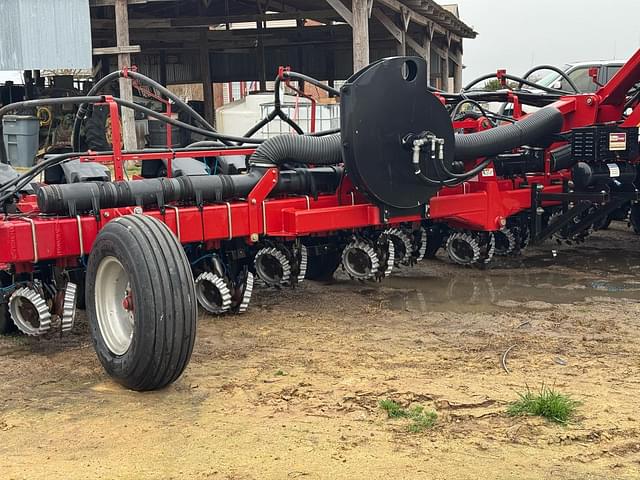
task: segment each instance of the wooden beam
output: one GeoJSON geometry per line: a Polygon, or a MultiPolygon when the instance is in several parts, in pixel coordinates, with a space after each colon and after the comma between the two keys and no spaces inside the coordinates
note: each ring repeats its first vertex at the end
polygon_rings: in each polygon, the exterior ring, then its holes
{"type": "Polygon", "coordinates": [[[462,72],[463,68],[462,57],[462,48],[455,50],[453,54],[452,54],[450,49],[450,56],[452,56],[455,64],[454,77],[454,92],[459,92],[462,88],[462,72]]]}
{"type": "Polygon", "coordinates": [[[340,0],[326,0],[329,5],[344,19],[346,23],[353,27],[353,20],[354,22],[352,11],[340,0]]]}
{"type": "Polygon", "coordinates": [[[162,85],[166,87],[167,85],[167,52],[164,50],[162,50],[159,55],[160,73],[160,78],[159,80],[162,85]]]}
{"type": "MultiPolygon", "coordinates": [[[[174,28],[171,23],[171,19],[167,18],[150,18],[148,19],[130,19],[129,24],[130,30],[147,29],[174,28]]],[[[115,21],[114,19],[99,19],[91,18],[91,26],[93,30],[113,30],[115,21]]]]}
{"type": "Polygon", "coordinates": [[[373,15],[394,37],[398,42],[403,42],[403,33],[402,29],[395,24],[391,18],[390,18],[378,8],[373,8],[373,15]]]}
{"type": "MultiPolygon", "coordinates": [[[[115,6],[116,36],[116,43],[118,48],[125,49],[130,46],[128,15],[128,5],[127,0],[116,0],[115,6]]],[[[122,129],[124,144],[126,150],[138,150],[136,133],[134,112],[128,108],[122,108],[122,129]]],[[[120,96],[123,100],[133,102],[132,83],[130,79],[124,78],[119,78],[120,96]]],[[[131,60],[130,53],[118,53],[118,69],[131,68],[131,60]]]]}
{"type": "Polygon", "coordinates": [[[425,60],[427,64],[427,84],[431,86],[431,46],[433,35],[433,30],[427,27],[424,32],[423,40],[422,45],[424,53],[422,56],[425,60]]]}
{"type": "Polygon", "coordinates": [[[408,34],[403,30],[401,33],[402,37],[401,41],[398,43],[397,48],[397,52],[398,56],[406,56],[407,54],[407,40],[408,34]]]}
{"type": "Polygon", "coordinates": [[[449,92],[449,58],[448,45],[445,50],[445,55],[441,57],[442,67],[441,78],[442,84],[442,88],[445,92],[449,92]]]}
{"type": "Polygon", "coordinates": [[[128,54],[137,53],[141,52],[141,47],[138,45],[130,45],[132,46],[110,47],[93,48],[91,53],[95,56],[106,55],[113,55],[128,54]]]}
{"type": "MultiPolygon", "coordinates": [[[[435,21],[426,17],[412,9],[409,8],[398,0],[374,0],[379,4],[383,5],[388,8],[396,12],[406,15],[410,18],[411,21],[419,25],[433,28],[438,33],[442,35],[446,35],[448,31],[446,27],[435,21]]],[[[460,37],[454,34],[451,34],[453,39],[459,42],[460,37]]],[[[436,17],[438,16],[434,13],[436,17]]]]}
{"type": "Polygon", "coordinates": [[[213,94],[213,84],[211,74],[211,69],[209,47],[208,43],[207,30],[202,30],[200,38],[200,56],[201,78],[203,90],[204,115],[206,120],[212,125],[215,125],[215,110],[213,94]]]}
{"type": "Polygon", "coordinates": [[[383,26],[389,31],[398,42],[397,49],[397,54],[400,56],[407,56],[407,46],[409,42],[414,40],[409,38],[406,30],[396,25],[393,20],[386,15],[381,9],[375,8],[373,11],[373,16],[378,19],[383,26]]]}
{"type": "MultiPolygon", "coordinates": [[[[323,20],[332,20],[341,17],[332,9],[289,12],[284,12],[268,14],[252,14],[221,16],[193,16],[162,18],[134,18],[130,19],[130,30],[145,29],[161,29],[188,28],[205,27],[219,25],[223,25],[227,23],[239,23],[265,21],[300,20],[310,19],[322,21],[323,20]]],[[[110,19],[92,19],[91,24],[93,29],[113,29],[114,20],[110,19]]]]}
{"type": "Polygon", "coordinates": [[[401,8],[401,16],[403,24],[403,28],[405,32],[407,32],[410,24],[411,18],[410,12],[409,12],[407,8],[403,8],[402,10],[401,8]]]}
{"type": "MultiPolygon", "coordinates": [[[[114,6],[120,0],[90,0],[89,3],[90,7],[114,6]]],[[[157,2],[166,1],[167,0],[128,0],[128,4],[144,4],[157,2]]]]}
{"type": "Polygon", "coordinates": [[[443,58],[448,56],[448,54],[447,50],[440,47],[434,44],[432,44],[432,47],[433,51],[443,58]]]}
{"type": "Polygon", "coordinates": [[[406,41],[409,47],[413,49],[419,56],[426,59],[428,55],[428,51],[425,47],[425,46],[417,42],[407,34],[406,37],[406,41]]]}
{"type": "Polygon", "coordinates": [[[352,0],[352,7],[353,21],[352,25],[353,35],[353,61],[354,73],[369,65],[370,58],[369,35],[369,4],[368,0],[352,0]]]}
{"type": "Polygon", "coordinates": [[[264,92],[267,88],[266,65],[265,51],[264,40],[262,33],[264,29],[264,23],[261,21],[257,22],[258,34],[257,41],[258,53],[257,51],[258,59],[258,73],[259,79],[260,91],[264,92]]]}

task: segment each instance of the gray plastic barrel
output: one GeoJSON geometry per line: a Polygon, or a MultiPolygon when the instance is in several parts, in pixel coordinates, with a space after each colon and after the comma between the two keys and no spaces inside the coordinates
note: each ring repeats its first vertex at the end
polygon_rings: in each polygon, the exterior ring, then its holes
{"type": "Polygon", "coordinates": [[[38,151],[39,141],[39,122],[37,118],[33,116],[7,115],[2,120],[4,143],[7,155],[8,163],[15,167],[29,167],[33,166],[38,151]]]}

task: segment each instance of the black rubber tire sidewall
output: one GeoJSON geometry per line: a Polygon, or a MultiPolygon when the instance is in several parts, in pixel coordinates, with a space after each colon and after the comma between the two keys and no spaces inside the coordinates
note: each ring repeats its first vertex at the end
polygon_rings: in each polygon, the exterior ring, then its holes
{"type": "Polygon", "coordinates": [[[157,220],[139,215],[133,215],[114,220],[102,229],[94,245],[88,262],[86,287],[87,310],[91,334],[98,358],[108,374],[120,383],[133,390],[155,390],[170,384],[180,376],[189,361],[195,339],[197,308],[192,274],[183,249],[166,226],[157,220]],[[133,339],[129,350],[122,356],[114,355],[105,344],[97,321],[95,301],[96,274],[101,260],[109,255],[118,259],[128,274],[133,296],[135,319],[133,339]]]}
{"type": "Polygon", "coordinates": [[[93,110],[91,116],[85,123],[85,142],[88,149],[96,151],[109,151],[112,149],[112,145],[107,141],[106,134],[106,125],[109,114],[109,106],[104,105],[93,106],[93,110]]]}

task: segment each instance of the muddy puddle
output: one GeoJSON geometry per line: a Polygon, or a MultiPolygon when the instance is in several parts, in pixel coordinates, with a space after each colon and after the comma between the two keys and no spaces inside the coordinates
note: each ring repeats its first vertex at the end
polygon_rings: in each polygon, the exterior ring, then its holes
{"type": "Polygon", "coordinates": [[[425,262],[417,271],[409,269],[384,281],[391,309],[399,311],[427,312],[431,311],[486,312],[512,308],[531,310],[545,310],[559,304],[576,304],[603,298],[640,300],[640,253],[630,252],[621,253],[619,249],[592,249],[584,247],[558,250],[552,247],[540,248],[523,257],[498,259],[488,270],[460,268],[453,272],[449,269],[444,275],[440,274],[441,264],[449,261],[444,258],[425,262]]]}

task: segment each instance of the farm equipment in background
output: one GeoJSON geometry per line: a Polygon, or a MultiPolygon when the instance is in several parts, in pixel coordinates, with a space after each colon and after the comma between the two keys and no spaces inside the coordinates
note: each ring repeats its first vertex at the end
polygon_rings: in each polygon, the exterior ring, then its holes
{"type": "MultiPolygon", "coordinates": [[[[102,151],[111,151],[113,140],[111,118],[108,107],[104,105],[90,108],[80,131],[74,137],[73,126],[79,105],[72,103],[56,103],[48,104],[44,100],[35,107],[21,110],[21,114],[35,117],[39,121],[38,158],[46,155],[73,151],[72,140],[76,140],[76,149],[102,151]]],[[[78,79],[71,75],[58,75],[47,77],[28,78],[26,86],[11,84],[0,86],[0,107],[25,100],[42,100],[81,96],[90,89],[93,82],[78,79]]],[[[179,147],[191,143],[192,135],[188,132],[151,118],[138,110],[135,117],[136,123],[136,137],[139,148],[165,146],[179,147]]],[[[153,90],[139,83],[134,83],[134,103],[169,116],[173,115],[177,118],[181,112],[172,112],[171,102],[153,90]]],[[[117,89],[115,85],[113,94],[117,95],[117,89]]]]}
{"type": "MultiPolygon", "coordinates": [[[[486,266],[496,252],[508,254],[552,236],[567,241],[580,241],[591,228],[621,205],[639,200],[635,182],[638,160],[639,93],[632,88],[640,79],[640,51],[604,86],[587,95],[549,89],[447,94],[427,87],[426,62],[409,56],[377,61],[356,74],[338,91],[309,77],[282,69],[276,79],[275,112],[243,136],[222,135],[166,88],[136,72],[114,72],[97,83],[85,97],[55,99],[55,103],[80,105],[72,130],[76,139],[89,104],[106,107],[110,114],[113,140],[111,152],[79,151],[50,157],[19,176],[7,166],[0,182],[0,198],[6,215],[0,224],[0,275],[5,303],[0,322],[5,329],[12,320],[23,333],[38,336],[57,328],[71,330],[77,301],[85,303],[97,356],[110,375],[132,390],[158,389],[176,380],[188,364],[195,338],[197,304],[212,314],[241,313],[247,310],[255,286],[292,287],[304,280],[328,278],[340,265],[353,280],[381,280],[399,266],[410,266],[444,247],[455,263],[486,266]],[[279,84],[289,79],[306,81],[341,98],[341,129],[307,134],[280,109],[279,84]],[[175,127],[191,131],[208,139],[184,148],[157,148],[123,153],[120,141],[119,108],[130,108],[175,127]],[[99,92],[124,74],[154,89],[191,116],[192,124],[99,92]],[[267,121],[279,117],[299,133],[260,140],[253,136],[267,121]],[[513,102],[514,116],[503,117],[483,111],[480,101],[513,102]],[[143,162],[141,177],[126,181],[124,167],[128,161],[143,162]],[[246,155],[246,167],[238,171],[229,159],[246,155]],[[524,103],[542,108],[526,116],[519,108],[524,103]],[[54,171],[51,182],[36,183],[39,174],[54,171]],[[462,110],[464,103],[473,104],[479,112],[462,110]]],[[[37,101],[6,106],[0,113],[40,105],[37,101]]],[[[539,89],[534,82],[498,72],[498,76],[539,89]]]]}

